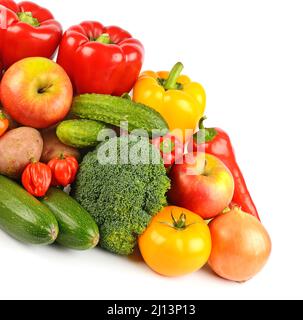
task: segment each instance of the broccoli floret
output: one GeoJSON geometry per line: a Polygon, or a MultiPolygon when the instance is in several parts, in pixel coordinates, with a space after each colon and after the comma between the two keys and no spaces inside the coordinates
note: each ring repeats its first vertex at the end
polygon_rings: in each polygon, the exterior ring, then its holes
{"type": "Polygon", "coordinates": [[[90,213],[97,223],[100,229],[100,243],[103,248],[114,253],[124,255],[131,255],[137,243],[137,237],[145,231],[154,216],[167,204],[166,195],[170,185],[162,159],[158,150],[150,144],[148,138],[134,138],[126,137],[114,138],[102,144],[94,151],[86,155],[81,165],[73,190],[73,194],[76,200],[90,213]]]}

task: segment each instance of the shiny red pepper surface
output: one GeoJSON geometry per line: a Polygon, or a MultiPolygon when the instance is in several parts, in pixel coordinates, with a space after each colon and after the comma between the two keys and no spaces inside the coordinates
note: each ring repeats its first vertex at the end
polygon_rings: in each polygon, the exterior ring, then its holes
{"type": "Polygon", "coordinates": [[[0,0],[0,65],[2,69],[6,69],[16,62],[24,58],[37,56],[41,57],[52,58],[56,51],[62,37],[62,27],[54,18],[52,14],[47,9],[43,8],[32,2],[22,2],[18,4],[11,0],[0,0]]]}
{"type": "Polygon", "coordinates": [[[144,49],[142,44],[131,36],[128,32],[116,26],[104,27],[101,23],[88,21],[72,27],[65,32],[59,49],[58,62],[66,71],[72,80],[75,90],[79,94],[88,93],[109,94],[118,96],[131,91],[138,77],[142,67],[144,56],[144,49]]]}
{"type": "Polygon", "coordinates": [[[260,218],[256,207],[249,192],[243,175],[238,165],[230,138],[226,132],[219,128],[205,128],[204,125],[205,117],[200,122],[200,133],[194,135],[193,142],[189,144],[189,151],[200,152],[205,152],[215,156],[221,160],[229,169],[234,177],[235,185],[235,191],[232,204],[241,207],[242,210],[254,216],[260,221],[260,218]]]}

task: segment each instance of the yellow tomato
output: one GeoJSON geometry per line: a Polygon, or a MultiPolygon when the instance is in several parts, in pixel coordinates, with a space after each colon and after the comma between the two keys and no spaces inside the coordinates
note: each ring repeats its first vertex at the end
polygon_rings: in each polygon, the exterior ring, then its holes
{"type": "Polygon", "coordinates": [[[208,226],[201,217],[185,209],[171,206],[163,209],[157,216],[153,218],[152,222],[144,234],[139,237],[139,247],[144,260],[149,267],[156,272],[162,275],[172,277],[181,276],[195,272],[202,268],[207,262],[211,253],[211,236],[208,226]]]}

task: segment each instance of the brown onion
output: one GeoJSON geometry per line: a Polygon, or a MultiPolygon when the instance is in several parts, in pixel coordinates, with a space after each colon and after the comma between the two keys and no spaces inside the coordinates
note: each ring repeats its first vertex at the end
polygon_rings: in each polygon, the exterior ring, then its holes
{"type": "Polygon", "coordinates": [[[271,253],[271,241],[269,235],[261,223],[254,217],[242,211],[238,208],[233,208],[231,211],[216,218],[209,225],[211,233],[213,246],[212,252],[209,260],[209,264],[213,271],[221,277],[230,280],[238,282],[244,282],[254,277],[265,265],[271,253]]]}

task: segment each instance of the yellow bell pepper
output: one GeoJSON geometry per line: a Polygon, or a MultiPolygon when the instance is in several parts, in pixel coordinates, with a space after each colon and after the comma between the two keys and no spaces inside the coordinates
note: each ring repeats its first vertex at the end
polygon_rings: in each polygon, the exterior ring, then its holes
{"type": "Polygon", "coordinates": [[[195,82],[191,82],[190,78],[181,74],[184,68],[182,63],[177,63],[174,67],[171,72],[159,72],[147,71],[141,74],[134,88],[134,93],[133,97],[134,101],[147,105],[158,111],[164,118],[167,122],[171,131],[180,137],[180,133],[183,137],[185,142],[197,128],[199,121],[204,115],[206,104],[206,94],[202,85],[195,82]]]}

